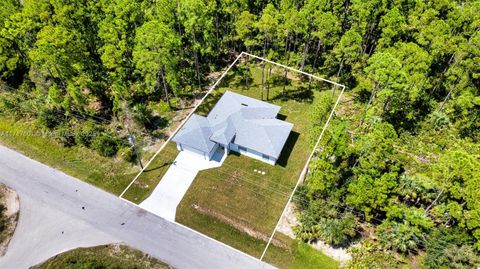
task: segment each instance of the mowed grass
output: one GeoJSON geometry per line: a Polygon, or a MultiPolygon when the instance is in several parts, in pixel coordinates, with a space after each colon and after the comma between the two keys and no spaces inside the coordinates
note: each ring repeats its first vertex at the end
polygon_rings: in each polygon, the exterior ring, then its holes
{"type": "Polygon", "coordinates": [[[144,200],[150,195],[161,180],[163,176],[166,172],[175,159],[179,152],[176,148],[175,143],[169,142],[165,147],[152,161],[145,169],[126,192],[122,197],[129,200],[132,202],[139,204],[144,200]]]}
{"type": "Polygon", "coordinates": [[[123,245],[106,245],[89,248],[78,248],[56,256],[46,261],[37,268],[42,269],[68,269],[91,268],[98,268],[113,269],[117,268],[130,269],[167,269],[174,268],[164,263],[146,255],[140,251],[132,249],[123,245]]]}
{"type": "MultiPolygon", "coordinates": [[[[279,118],[295,124],[279,159],[275,166],[235,153],[230,154],[220,168],[200,171],[178,208],[177,213],[177,220],[187,225],[196,226],[189,219],[190,215],[199,210],[235,223],[239,226],[244,226],[258,233],[268,237],[273,229],[304,166],[312,149],[308,133],[310,126],[308,119],[309,108],[315,96],[319,94],[320,89],[309,91],[306,84],[299,81],[294,81],[286,89],[285,95],[282,95],[283,85],[271,85],[269,102],[281,106],[279,118]],[[255,170],[263,171],[266,175],[258,174],[255,170]]],[[[261,69],[252,67],[253,83],[247,88],[237,84],[239,79],[234,76],[230,76],[228,81],[215,91],[211,95],[199,109],[202,114],[207,113],[226,90],[235,92],[261,100],[261,69]]]]}
{"type": "MultiPolygon", "coordinates": [[[[270,245],[263,260],[281,269],[333,269],[339,267],[339,263],[321,252],[302,242],[290,238],[282,234],[277,232],[274,238],[275,244],[270,245]]],[[[202,233],[211,235],[215,233],[215,239],[224,242],[229,242],[229,245],[246,253],[255,257],[260,257],[266,245],[265,240],[257,239],[211,216],[197,213],[191,215],[191,220],[195,222],[198,228],[196,230],[202,233]]]]}
{"type": "Polygon", "coordinates": [[[298,240],[294,240],[280,233],[276,233],[274,239],[285,243],[287,247],[282,248],[273,246],[268,249],[264,258],[264,261],[283,269],[332,269],[339,268],[339,263],[321,252],[315,249],[309,245],[298,240]]]}
{"type": "Polygon", "coordinates": [[[83,147],[77,146],[67,148],[59,145],[50,137],[41,134],[41,130],[37,128],[35,123],[31,121],[18,121],[8,118],[0,118],[0,143],[8,147],[18,151],[29,157],[72,176],[94,185],[114,194],[119,195],[133,178],[139,171],[138,167],[126,162],[119,158],[108,158],[100,156],[94,151],[83,147]]]}
{"type": "MultiPolygon", "coordinates": [[[[310,106],[322,88],[315,82],[308,88],[308,83],[297,80],[291,80],[283,95],[283,82],[271,84],[268,102],[281,106],[279,118],[294,124],[292,132],[283,150],[277,165],[273,166],[248,157],[233,153],[228,156],[221,167],[200,171],[177,209],[176,221],[188,226],[256,257],[260,256],[269,238],[296,183],[312,149],[309,118],[310,106]],[[265,175],[259,174],[253,170],[264,171],[265,175]]],[[[306,245],[289,243],[279,243],[269,248],[271,262],[284,268],[306,268],[302,262],[304,254],[315,260],[320,260],[322,266],[313,268],[334,268],[338,266],[336,262],[306,245]]],[[[261,99],[261,68],[251,67],[252,81],[248,86],[242,85],[242,77],[233,70],[222,84],[205,101],[199,108],[197,114],[206,115],[225,91],[227,90],[255,98],[261,99]]]]}

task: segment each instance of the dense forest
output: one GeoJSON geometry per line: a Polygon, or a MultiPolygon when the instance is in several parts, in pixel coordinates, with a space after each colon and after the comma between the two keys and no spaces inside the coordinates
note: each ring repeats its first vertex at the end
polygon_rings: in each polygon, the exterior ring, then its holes
{"type": "MultiPolygon", "coordinates": [[[[185,0],[98,0],[24,0],[22,4],[15,0],[3,0],[0,4],[0,90],[13,93],[0,98],[0,114],[35,118],[44,128],[59,130],[93,130],[99,127],[89,119],[118,120],[130,115],[147,130],[151,129],[154,119],[147,103],[152,102],[162,103],[164,111],[173,110],[205,89],[210,75],[224,68],[242,50],[340,82],[347,86],[346,96],[311,165],[306,179],[295,197],[301,216],[296,236],[306,241],[322,240],[333,245],[347,245],[360,239],[362,243],[352,249],[353,260],[346,266],[357,268],[397,267],[405,258],[421,257],[421,265],[427,268],[471,268],[479,265],[480,237],[480,38],[480,1],[429,0],[279,0],[275,1],[185,0]]],[[[105,135],[96,138],[71,136],[69,132],[58,138],[66,146],[76,143],[95,148],[103,155],[114,156],[119,139],[113,131],[104,130],[105,135]]],[[[325,94],[312,118],[312,129],[321,127],[333,99],[325,94]]]]}

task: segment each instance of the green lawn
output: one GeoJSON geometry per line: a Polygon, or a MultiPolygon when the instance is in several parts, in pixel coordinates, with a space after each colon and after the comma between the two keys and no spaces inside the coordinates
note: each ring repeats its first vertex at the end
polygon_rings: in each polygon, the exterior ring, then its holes
{"type": "MultiPolygon", "coordinates": [[[[320,252],[314,249],[310,246],[297,240],[294,240],[282,234],[277,232],[274,238],[274,244],[270,245],[263,260],[281,269],[332,269],[340,267],[338,262],[320,252]]],[[[257,239],[215,218],[208,215],[196,212],[186,219],[190,222],[184,224],[200,232],[211,236],[218,240],[226,243],[235,248],[255,257],[260,257],[267,243],[263,240],[257,239]]]]}
{"type": "Polygon", "coordinates": [[[157,260],[141,252],[122,245],[107,245],[89,248],[79,248],[56,256],[39,265],[38,269],[69,269],[94,268],[115,269],[119,268],[128,269],[166,269],[173,268],[164,263],[157,260]]]}
{"type": "MultiPolygon", "coordinates": [[[[291,81],[282,95],[283,83],[278,81],[270,86],[268,101],[282,107],[279,117],[295,125],[277,165],[272,166],[245,156],[234,154],[229,155],[221,167],[200,172],[177,209],[177,221],[256,257],[260,256],[306,161],[311,150],[308,131],[310,125],[308,121],[309,107],[319,92],[319,86],[313,83],[310,89],[308,83],[297,80],[291,81]],[[254,169],[265,171],[265,175],[255,174],[254,169]]],[[[138,168],[117,158],[103,158],[93,151],[82,147],[63,148],[52,139],[42,136],[2,135],[0,142],[35,159],[115,194],[120,194],[138,172],[138,168]]],[[[278,239],[268,250],[266,260],[282,268],[307,268],[304,262],[315,265],[320,264],[322,268],[338,267],[334,261],[306,245],[290,239],[278,239]]],[[[178,153],[173,143],[169,143],[144,171],[123,197],[139,204],[153,191],[178,153]]],[[[226,89],[245,95],[260,99],[261,71],[257,68],[252,68],[253,82],[247,87],[242,84],[242,76],[238,75],[234,69],[200,107],[197,113],[206,114],[226,89]]],[[[16,122],[3,118],[0,122],[0,133],[27,133],[36,129],[35,123],[27,121],[16,122]]]]}
{"type": "MultiPolygon", "coordinates": [[[[238,225],[237,227],[247,227],[260,235],[268,237],[272,231],[305,164],[311,151],[311,146],[308,133],[310,125],[308,121],[309,106],[320,90],[312,91],[307,90],[307,84],[299,81],[294,81],[286,88],[286,94],[282,95],[283,84],[271,85],[269,102],[281,106],[280,117],[285,120],[294,124],[293,130],[276,165],[273,166],[245,156],[232,153],[226,159],[223,165],[218,168],[201,171],[198,175],[177,209],[177,221],[191,226],[193,222],[189,220],[200,208],[203,212],[238,225]],[[260,170],[266,172],[264,176],[253,171],[260,170]]],[[[245,95],[260,99],[261,69],[252,68],[254,82],[247,88],[237,84],[239,79],[233,76],[212,94],[199,109],[203,113],[207,113],[224,91],[229,90],[245,95]]],[[[217,235],[206,233],[212,236],[217,235]]]]}
{"type": "Polygon", "coordinates": [[[339,268],[339,263],[321,252],[306,244],[300,241],[292,239],[280,233],[276,233],[275,238],[276,240],[280,240],[285,243],[287,247],[283,248],[277,247],[269,247],[264,258],[265,261],[282,269],[332,269],[339,268]]]}
{"type": "MultiPolygon", "coordinates": [[[[269,97],[268,101],[282,107],[279,118],[294,124],[293,130],[281,155],[277,165],[273,166],[251,158],[233,153],[228,156],[221,167],[202,171],[197,176],[177,209],[177,221],[256,257],[260,257],[268,239],[275,226],[312,149],[309,118],[309,107],[320,92],[319,84],[312,83],[310,90],[307,82],[292,80],[283,95],[283,82],[270,85],[269,97]],[[254,172],[255,169],[265,171],[265,176],[254,172]]],[[[269,247],[267,261],[285,268],[336,268],[338,264],[328,257],[304,244],[295,241],[282,245],[269,247]],[[317,263],[323,266],[315,267],[317,263]],[[306,265],[313,263],[312,267],[306,265]]],[[[252,67],[253,82],[247,87],[242,84],[242,77],[233,70],[220,85],[205,101],[199,108],[197,114],[206,115],[225,91],[228,90],[259,99],[261,99],[261,69],[252,67]]]]}
{"type": "Polygon", "coordinates": [[[126,162],[119,158],[108,158],[100,156],[94,151],[80,146],[76,146],[68,148],[60,146],[49,136],[39,135],[40,131],[32,121],[17,121],[7,118],[0,118],[0,143],[8,147],[23,153],[31,158],[64,172],[72,176],[83,180],[114,194],[119,195],[133,178],[139,171],[138,167],[126,162]]]}

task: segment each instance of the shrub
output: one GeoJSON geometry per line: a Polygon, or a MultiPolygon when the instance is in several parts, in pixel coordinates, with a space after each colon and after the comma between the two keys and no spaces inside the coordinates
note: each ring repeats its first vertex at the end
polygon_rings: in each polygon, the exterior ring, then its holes
{"type": "Polygon", "coordinates": [[[16,108],[17,108],[16,101],[14,98],[10,98],[6,96],[0,96],[0,113],[2,113],[6,114],[6,112],[15,112],[16,108]]]}
{"type": "Polygon", "coordinates": [[[133,163],[136,161],[137,157],[133,147],[125,147],[121,149],[120,149],[118,153],[118,154],[124,161],[128,162],[133,163]]]}
{"type": "Polygon", "coordinates": [[[38,116],[38,122],[43,126],[48,128],[49,129],[53,129],[59,125],[64,121],[64,117],[63,112],[61,109],[54,108],[52,109],[45,109],[40,112],[38,116]]]}
{"type": "Polygon", "coordinates": [[[67,124],[56,129],[55,139],[65,147],[70,147],[75,145],[75,137],[72,131],[68,126],[67,124]]]}
{"type": "Polygon", "coordinates": [[[75,136],[75,140],[77,144],[89,147],[91,146],[91,142],[94,136],[95,136],[102,131],[102,128],[98,126],[93,122],[91,121],[86,121],[82,126],[76,133],[75,136]]]}
{"type": "Polygon", "coordinates": [[[466,231],[460,228],[439,228],[428,235],[427,239],[425,241],[426,254],[422,262],[424,267],[429,269],[432,268],[474,268],[480,264],[480,258],[473,248],[473,241],[466,232],[466,231]]]}
{"type": "Polygon", "coordinates": [[[94,137],[91,142],[91,144],[92,148],[96,150],[100,155],[107,157],[111,157],[115,155],[119,149],[120,143],[119,139],[116,138],[109,134],[105,133],[104,133],[94,137]]]}
{"type": "Polygon", "coordinates": [[[141,103],[133,106],[132,110],[133,118],[137,123],[143,126],[147,129],[151,127],[153,118],[151,110],[145,105],[145,104],[141,103]]]}
{"type": "Polygon", "coordinates": [[[344,269],[370,268],[398,268],[399,262],[391,253],[383,251],[379,245],[367,239],[360,244],[349,249],[352,258],[345,264],[344,269]]]}

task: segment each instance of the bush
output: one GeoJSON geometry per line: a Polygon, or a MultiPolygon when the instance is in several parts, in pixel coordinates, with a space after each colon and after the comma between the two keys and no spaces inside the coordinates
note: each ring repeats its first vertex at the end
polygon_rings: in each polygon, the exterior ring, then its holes
{"type": "Polygon", "coordinates": [[[82,145],[86,147],[90,147],[91,146],[91,142],[94,136],[95,136],[102,131],[102,128],[98,126],[93,122],[91,121],[86,121],[82,126],[76,133],[75,136],[75,140],[77,144],[82,145]]]}
{"type": "Polygon", "coordinates": [[[47,127],[47,128],[52,130],[63,122],[64,122],[64,118],[63,111],[60,109],[55,108],[51,109],[45,109],[40,112],[38,116],[38,121],[42,126],[47,127]]]}
{"type": "Polygon", "coordinates": [[[62,126],[56,129],[55,139],[65,147],[70,147],[75,145],[75,137],[71,129],[66,125],[64,126],[62,126]]]}
{"type": "Polygon", "coordinates": [[[301,184],[303,185],[299,185],[294,195],[294,200],[295,204],[300,211],[308,210],[309,202],[310,201],[308,196],[309,190],[307,185],[301,184]]]}
{"type": "Polygon", "coordinates": [[[133,115],[133,119],[139,124],[143,126],[147,129],[151,127],[153,118],[151,110],[145,105],[145,104],[141,103],[133,106],[132,111],[133,115]]]}
{"type": "Polygon", "coordinates": [[[480,258],[473,248],[473,241],[466,232],[466,231],[460,228],[439,228],[428,235],[427,239],[425,242],[426,254],[422,262],[425,268],[474,268],[480,265],[480,258]]]}
{"type": "Polygon", "coordinates": [[[119,150],[118,154],[124,161],[128,162],[133,163],[136,161],[137,157],[133,147],[126,147],[119,150]]]}
{"type": "Polygon", "coordinates": [[[118,151],[120,145],[120,141],[116,138],[109,134],[105,133],[104,133],[94,137],[91,142],[91,144],[92,148],[96,150],[101,156],[110,157],[114,156],[118,151]]]}
{"type": "Polygon", "coordinates": [[[17,107],[16,102],[18,102],[18,100],[13,99],[15,98],[10,98],[6,96],[0,96],[0,113],[5,114],[8,112],[15,112],[17,107]]]}

